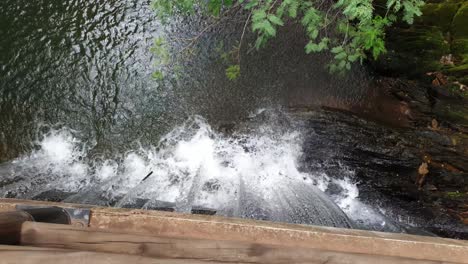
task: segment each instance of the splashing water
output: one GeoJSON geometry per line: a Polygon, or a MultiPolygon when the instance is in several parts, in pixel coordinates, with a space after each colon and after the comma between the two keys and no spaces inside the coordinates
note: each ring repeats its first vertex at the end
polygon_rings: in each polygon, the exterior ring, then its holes
{"type": "MultiPolygon", "coordinates": [[[[63,201],[104,205],[112,205],[120,207],[159,208],[170,204],[176,211],[189,212],[195,207],[214,209],[220,215],[295,223],[345,227],[354,226],[348,218],[376,226],[385,224],[376,211],[359,202],[357,186],[348,179],[332,179],[324,173],[302,172],[298,163],[301,153],[301,134],[298,130],[278,129],[269,125],[261,125],[229,135],[218,133],[201,117],[195,116],[163,137],[157,146],[135,150],[113,159],[89,158],[90,150],[70,130],[64,129],[50,132],[39,142],[37,150],[0,168],[7,177],[0,185],[5,196],[28,199],[36,199],[51,190],[63,193],[63,201]],[[330,185],[339,185],[342,191],[330,197],[325,194],[330,185]]],[[[263,114],[260,110],[256,115],[263,114]]]]}

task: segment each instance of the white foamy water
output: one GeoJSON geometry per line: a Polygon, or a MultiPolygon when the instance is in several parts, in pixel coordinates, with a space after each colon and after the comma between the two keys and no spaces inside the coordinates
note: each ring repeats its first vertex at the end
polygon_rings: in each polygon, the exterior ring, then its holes
{"type": "Polygon", "coordinates": [[[39,142],[37,150],[26,156],[19,158],[1,169],[6,178],[16,180],[0,189],[5,196],[12,195],[21,198],[31,199],[45,191],[56,190],[69,193],[65,201],[95,204],[152,208],[170,204],[178,211],[189,212],[194,206],[212,209],[221,215],[298,223],[346,226],[350,224],[338,206],[352,219],[374,225],[385,225],[385,220],[374,210],[358,201],[358,187],[347,177],[332,179],[324,173],[302,172],[298,161],[302,153],[300,131],[275,131],[274,127],[260,125],[253,130],[228,136],[215,132],[203,118],[197,116],[191,118],[168,134],[154,147],[127,152],[121,159],[88,159],[89,149],[68,130],[51,131],[39,142]],[[331,184],[338,185],[342,190],[330,198],[325,193],[331,184]]]}

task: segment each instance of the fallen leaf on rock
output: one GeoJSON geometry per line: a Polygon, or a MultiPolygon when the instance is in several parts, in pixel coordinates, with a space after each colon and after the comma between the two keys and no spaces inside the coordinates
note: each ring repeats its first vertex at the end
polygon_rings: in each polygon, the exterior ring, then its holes
{"type": "Polygon", "coordinates": [[[421,189],[424,182],[426,176],[429,172],[428,167],[428,163],[424,162],[419,166],[418,171],[418,175],[417,184],[419,188],[420,189],[421,189]]]}
{"type": "Polygon", "coordinates": [[[437,130],[439,128],[439,124],[437,120],[436,119],[432,119],[431,123],[431,127],[433,130],[437,130]]]}
{"type": "Polygon", "coordinates": [[[418,169],[418,173],[421,175],[425,175],[429,173],[428,167],[428,163],[424,162],[423,162],[418,169]]]}

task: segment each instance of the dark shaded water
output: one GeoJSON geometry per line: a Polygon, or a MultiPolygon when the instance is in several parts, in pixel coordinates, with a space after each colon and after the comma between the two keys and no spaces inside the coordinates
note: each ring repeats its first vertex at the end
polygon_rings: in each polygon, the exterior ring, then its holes
{"type": "MultiPolygon", "coordinates": [[[[140,102],[122,99],[144,97],[144,93],[155,89],[149,77],[152,71],[151,56],[148,51],[158,26],[144,1],[23,1],[3,1],[0,5],[1,20],[0,59],[1,110],[0,121],[1,127],[0,140],[3,144],[0,157],[15,157],[29,148],[28,144],[37,136],[32,133],[41,124],[58,124],[80,129],[85,128],[84,132],[91,138],[103,139],[121,132],[115,124],[126,123],[128,127],[135,124],[129,120],[132,114],[136,116],[140,102]]],[[[149,99],[146,105],[151,105],[149,99]]]]}
{"type": "Polygon", "coordinates": [[[42,124],[57,124],[79,130],[104,149],[130,144],[137,139],[144,143],[152,143],[163,133],[193,114],[199,114],[215,122],[238,120],[258,108],[272,105],[309,102],[315,100],[326,100],[327,94],[338,95],[350,100],[359,99],[363,94],[362,89],[350,88],[352,82],[342,85],[330,84],[331,79],[323,69],[324,58],[304,58],[301,31],[288,29],[283,39],[263,52],[245,55],[241,79],[235,82],[228,81],[224,74],[225,64],[219,60],[220,54],[213,52],[221,40],[228,46],[239,38],[236,28],[241,25],[230,23],[208,33],[200,41],[201,52],[188,61],[182,77],[177,80],[169,80],[162,84],[151,79],[151,74],[154,70],[152,55],[149,50],[156,36],[167,35],[186,38],[197,34],[196,30],[204,27],[202,21],[182,21],[171,26],[169,31],[163,30],[149,7],[150,1],[88,1],[82,0],[50,1],[5,0],[0,3],[0,103],[0,160],[8,160],[28,151],[30,142],[37,138],[34,132],[42,124]]]}

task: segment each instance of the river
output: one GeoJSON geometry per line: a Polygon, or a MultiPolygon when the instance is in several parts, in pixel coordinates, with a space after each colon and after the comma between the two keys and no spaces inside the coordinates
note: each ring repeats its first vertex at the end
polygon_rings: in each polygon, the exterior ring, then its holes
{"type": "MultiPolygon", "coordinates": [[[[384,231],[426,233],[419,227],[421,220],[397,206],[375,194],[357,176],[367,165],[350,161],[347,155],[353,151],[352,147],[366,140],[359,133],[361,126],[371,129],[370,138],[375,139],[396,132],[356,119],[349,124],[348,115],[315,109],[306,117],[287,111],[291,106],[320,105],[343,106],[357,104],[366,98],[371,79],[364,68],[356,68],[345,81],[329,75],[324,68],[327,56],[304,56],[300,31],[291,30],[265,50],[244,57],[241,79],[229,81],[224,74],[225,64],[213,50],[221,42],[228,43],[240,38],[235,28],[243,25],[222,25],[220,30],[207,33],[200,41],[202,48],[197,55],[184,64],[182,77],[159,82],[150,77],[155,70],[154,57],[150,50],[156,37],[170,34],[190,38],[204,23],[183,21],[168,28],[159,23],[150,7],[150,1],[125,0],[99,1],[74,0],[58,1],[3,0],[0,4],[0,161],[0,195],[4,197],[61,201],[136,208],[215,212],[220,215],[297,223],[359,228],[384,231]],[[340,132],[347,123],[352,134],[346,140],[340,132]]],[[[416,166],[412,156],[409,163],[393,156],[394,168],[404,171],[416,166]]],[[[356,153],[357,158],[368,159],[365,153],[356,153]]],[[[368,151],[378,152],[382,148],[378,145],[368,151]]],[[[379,173],[367,170],[369,178],[379,173]]]]}

